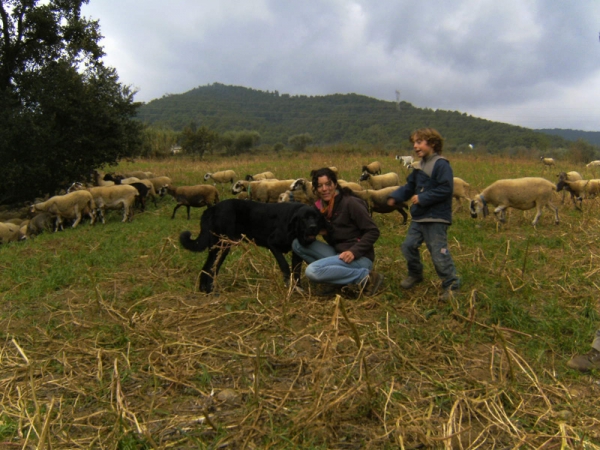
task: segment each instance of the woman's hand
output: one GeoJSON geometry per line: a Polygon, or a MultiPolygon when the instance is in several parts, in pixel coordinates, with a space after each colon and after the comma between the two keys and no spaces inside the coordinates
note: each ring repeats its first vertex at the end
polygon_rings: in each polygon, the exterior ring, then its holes
{"type": "Polygon", "coordinates": [[[339,259],[340,259],[346,263],[351,263],[355,258],[353,253],[349,251],[345,251],[339,254],[339,259]]]}

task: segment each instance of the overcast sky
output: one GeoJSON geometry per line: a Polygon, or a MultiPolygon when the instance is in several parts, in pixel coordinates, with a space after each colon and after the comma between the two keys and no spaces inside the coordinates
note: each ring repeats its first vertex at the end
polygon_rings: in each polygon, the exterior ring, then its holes
{"type": "Polygon", "coordinates": [[[338,93],[355,93],[394,102],[398,90],[402,99],[418,107],[465,112],[474,116],[534,128],[568,128],[600,132],[600,0],[236,0],[91,0],[83,9],[83,16],[99,20],[106,54],[104,63],[116,68],[122,82],[138,90],[135,100],[147,102],[168,93],[177,94],[214,82],[296,95],[324,95],[338,93]]]}

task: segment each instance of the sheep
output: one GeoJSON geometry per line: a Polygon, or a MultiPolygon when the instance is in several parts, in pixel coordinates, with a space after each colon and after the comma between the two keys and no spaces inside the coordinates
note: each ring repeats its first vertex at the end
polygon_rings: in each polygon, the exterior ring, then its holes
{"type": "Polygon", "coordinates": [[[51,230],[53,226],[54,218],[51,214],[46,212],[42,212],[34,216],[29,222],[27,226],[26,235],[28,238],[40,234],[46,230],[51,230]]]}
{"type": "Polygon", "coordinates": [[[279,195],[289,189],[290,185],[296,180],[265,180],[248,182],[250,181],[240,180],[235,183],[232,188],[232,194],[238,194],[243,191],[247,191],[250,200],[268,203],[276,203],[279,199],[279,195]]]}
{"type": "Polygon", "coordinates": [[[174,208],[171,219],[174,219],[177,209],[182,206],[186,206],[187,210],[187,219],[190,220],[190,208],[193,207],[213,206],[219,202],[219,195],[217,190],[214,186],[206,185],[182,186],[177,187],[170,184],[164,186],[163,190],[177,201],[177,204],[174,208]]]}
{"type": "Polygon", "coordinates": [[[206,173],[204,176],[204,180],[207,181],[211,178],[213,181],[213,185],[219,184],[230,183],[233,185],[234,181],[237,177],[236,173],[232,170],[226,170],[218,172],[210,173],[206,173]]]}
{"type": "Polygon", "coordinates": [[[164,186],[168,184],[172,184],[172,181],[170,177],[164,176],[161,176],[157,177],[149,178],[148,181],[150,181],[154,187],[155,192],[158,193],[164,186]]]}
{"type": "Polygon", "coordinates": [[[289,188],[294,198],[298,197],[300,202],[310,204],[314,203],[317,199],[313,190],[312,182],[304,178],[299,178],[292,183],[289,188]]]}
{"type": "Polygon", "coordinates": [[[570,192],[573,203],[577,209],[582,210],[581,206],[583,198],[595,198],[600,192],[600,180],[574,180],[576,181],[560,180],[556,186],[557,191],[565,190],[570,192]],[[579,202],[579,207],[576,202],[576,197],[579,202]]]}
{"type": "Polygon", "coordinates": [[[467,182],[460,178],[454,176],[453,181],[453,198],[458,202],[459,206],[456,210],[457,211],[462,208],[461,199],[465,198],[469,204],[471,200],[468,195],[470,186],[467,182]]]}
{"type": "Polygon", "coordinates": [[[120,175],[115,175],[107,174],[103,179],[113,181],[117,185],[132,185],[138,189],[140,202],[142,206],[142,211],[145,211],[145,201],[150,196],[156,208],[157,204],[157,190],[151,180],[146,178],[140,179],[136,177],[131,177],[125,178],[120,175]],[[140,186],[141,185],[145,186],[145,189],[140,186]]]}
{"type": "Polygon", "coordinates": [[[495,182],[486,188],[474,199],[470,203],[471,217],[476,218],[479,212],[483,212],[484,218],[488,213],[488,203],[496,206],[494,212],[499,221],[503,224],[506,220],[506,209],[510,207],[521,210],[527,210],[536,208],[537,212],[531,225],[536,226],[538,220],[542,213],[542,209],[544,206],[555,211],[555,224],[559,224],[558,209],[551,201],[557,188],[553,183],[543,178],[533,177],[527,177],[515,179],[502,179],[495,182]]]}
{"type": "Polygon", "coordinates": [[[271,172],[266,171],[268,172],[264,172],[253,175],[246,175],[245,180],[248,181],[258,181],[268,179],[276,179],[275,175],[271,172]]]}
{"type": "Polygon", "coordinates": [[[301,190],[287,190],[279,195],[278,201],[279,203],[288,202],[298,202],[303,203],[308,205],[312,205],[315,203],[314,199],[314,195],[308,196],[304,191],[300,189],[301,190]]]}
{"type": "Polygon", "coordinates": [[[553,158],[549,158],[541,156],[540,159],[545,167],[553,166],[555,165],[555,161],[553,158]]]}
{"type": "Polygon", "coordinates": [[[403,167],[408,168],[414,161],[414,157],[412,156],[404,156],[396,155],[395,159],[399,161],[403,164],[403,167]]]}
{"type": "Polygon", "coordinates": [[[397,210],[403,217],[403,225],[407,222],[408,215],[406,211],[411,205],[407,202],[396,203],[392,206],[388,205],[387,201],[392,192],[399,188],[399,186],[391,186],[378,190],[370,189],[354,192],[355,195],[362,199],[367,203],[369,211],[371,214],[375,212],[383,214],[389,213],[397,210]]]}
{"type": "Polygon", "coordinates": [[[101,174],[101,173],[96,170],[95,169],[92,173],[93,182],[95,186],[111,186],[115,184],[113,181],[109,181],[105,180],[106,175],[101,174]]]}
{"type": "MultiPolygon", "coordinates": [[[[329,169],[336,174],[337,177],[339,175],[339,171],[337,167],[333,166],[331,166],[327,168],[329,169]]],[[[314,169],[310,171],[310,177],[312,178],[314,174],[317,171],[314,169]]]]}
{"type": "Polygon", "coordinates": [[[131,177],[135,177],[141,180],[146,179],[152,178],[155,176],[152,172],[142,171],[138,171],[131,171],[122,173],[122,176],[125,178],[131,177]]]}
{"type": "Polygon", "coordinates": [[[0,222],[0,244],[5,244],[11,242],[15,242],[21,239],[20,232],[20,227],[17,225],[12,223],[0,222]]]}
{"type": "Polygon", "coordinates": [[[586,167],[593,167],[600,166],[600,160],[594,160],[587,164],[586,167]]]}
{"type": "MultiPolygon", "coordinates": [[[[583,178],[580,173],[579,173],[575,171],[571,171],[567,173],[565,172],[561,172],[557,175],[558,179],[557,183],[560,183],[562,181],[573,181],[582,180],[583,178]]],[[[565,189],[564,188],[561,203],[563,203],[564,205],[565,194],[567,190],[565,189]]],[[[573,197],[574,199],[574,195],[571,191],[571,198],[574,202],[573,197]]],[[[557,191],[561,191],[560,190],[557,185],[557,191]]]]}
{"type": "Polygon", "coordinates": [[[377,161],[375,161],[363,166],[361,171],[364,172],[362,173],[367,172],[372,175],[376,175],[381,174],[381,163],[377,161]]]}
{"type": "Polygon", "coordinates": [[[86,190],[79,190],[68,194],[54,196],[46,201],[31,205],[30,212],[34,213],[38,211],[47,212],[55,216],[55,226],[54,230],[63,229],[63,219],[75,219],[71,228],[75,228],[81,221],[83,214],[87,214],[90,216],[92,225],[95,221],[95,212],[96,206],[92,194],[86,190]]]}
{"type": "Polygon", "coordinates": [[[373,175],[365,170],[358,181],[367,181],[373,189],[377,190],[385,188],[391,186],[396,186],[400,184],[400,180],[398,175],[394,172],[390,172],[382,175],[373,175]]]}
{"type": "Polygon", "coordinates": [[[348,181],[342,179],[338,179],[338,184],[341,188],[346,187],[350,189],[355,192],[357,191],[361,191],[365,188],[359,184],[354,182],[346,182],[348,181]]]}
{"type": "MultiPolygon", "coordinates": [[[[87,191],[92,195],[102,223],[105,224],[105,211],[108,209],[114,210],[123,209],[123,217],[122,222],[132,221],[134,210],[133,209],[136,199],[139,195],[138,190],[133,186],[125,184],[126,185],[119,185],[87,188],[87,191]]],[[[72,186],[70,189],[85,189],[81,184],[72,186]]]]}
{"type": "Polygon", "coordinates": [[[113,181],[115,185],[126,185],[131,184],[135,182],[141,182],[140,178],[134,177],[125,177],[122,175],[118,175],[106,174],[103,179],[106,181],[113,181]]]}

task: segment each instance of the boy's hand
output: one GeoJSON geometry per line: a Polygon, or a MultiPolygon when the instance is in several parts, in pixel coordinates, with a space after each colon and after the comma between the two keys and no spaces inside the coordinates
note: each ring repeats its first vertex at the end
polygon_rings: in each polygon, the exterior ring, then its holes
{"type": "Polygon", "coordinates": [[[419,202],[418,195],[413,195],[413,197],[411,199],[412,204],[418,204],[419,202]]]}

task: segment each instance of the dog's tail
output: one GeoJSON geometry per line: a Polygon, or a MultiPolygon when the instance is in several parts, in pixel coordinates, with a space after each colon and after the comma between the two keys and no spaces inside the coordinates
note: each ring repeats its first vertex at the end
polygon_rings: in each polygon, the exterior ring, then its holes
{"type": "Polygon", "coordinates": [[[214,245],[214,237],[212,232],[214,220],[214,207],[209,207],[204,212],[201,218],[201,231],[199,235],[196,239],[191,239],[191,231],[185,231],[180,234],[180,243],[185,249],[196,252],[201,252],[214,245]]]}

